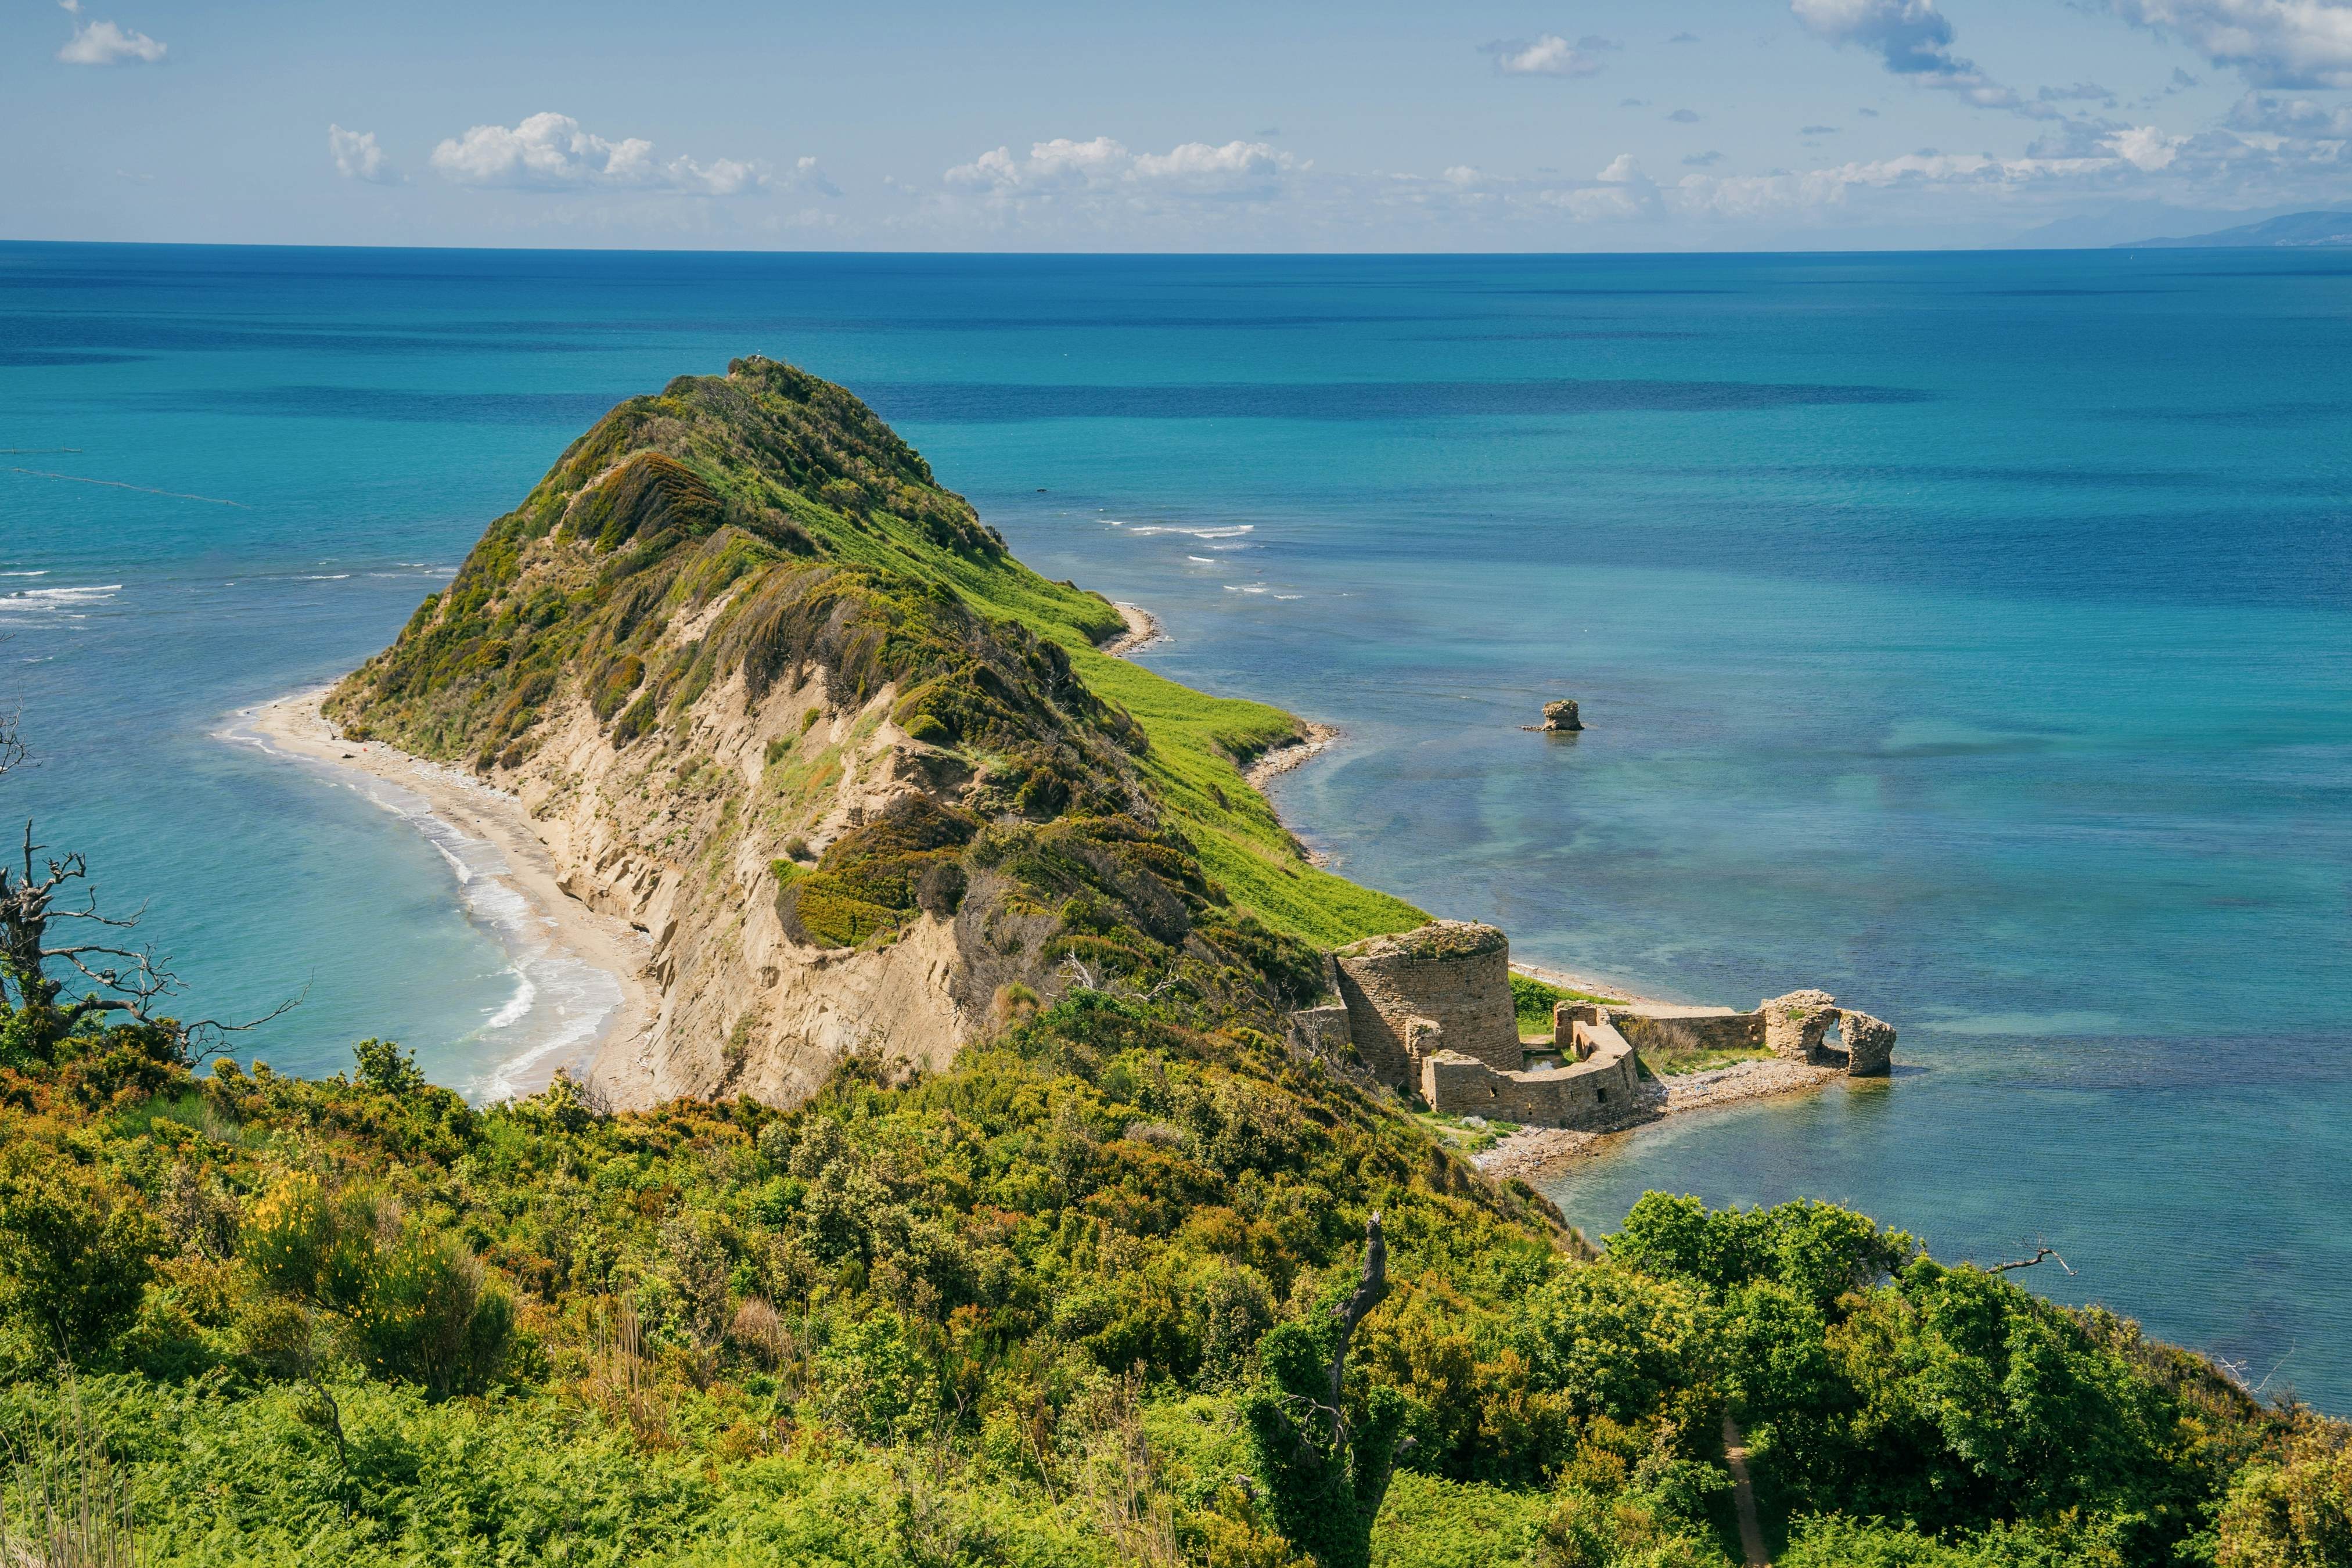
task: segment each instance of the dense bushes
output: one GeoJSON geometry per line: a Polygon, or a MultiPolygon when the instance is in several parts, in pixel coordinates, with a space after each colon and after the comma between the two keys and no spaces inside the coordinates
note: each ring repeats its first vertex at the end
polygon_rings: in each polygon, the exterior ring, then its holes
{"type": "Polygon", "coordinates": [[[1768,1533],[1788,1563],[2065,1564],[2338,1562],[2348,1490],[2339,1428],[2263,1408],[2190,1358],[2143,1342],[2125,1322],[2052,1307],[2000,1278],[1924,1260],[1909,1238],[1825,1205],[1727,1214],[1654,1194],[1636,1208],[1603,1262],[1582,1263],[1536,1200],[1482,1183],[1391,1110],[1246,1030],[1202,1033],[1141,1005],[1081,991],[934,1074],[898,1082],[855,1062],[808,1108],[785,1115],[746,1102],[604,1117],[571,1089],[479,1111],[420,1081],[402,1052],[368,1041],[350,1079],[307,1083],[232,1068],[92,1103],[68,1064],[0,1073],[2,1437],[25,1453],[58,1441],[60,1349],[110,1452],[128,1465],[157,1561],[262,1562],[322,1551],[341,1561],[715,1562],[762,1552],[814,1562],[1284,1563],[1306,1546],[1336,1562],[1701,1565],[1736,1561],[1722,1424],[1744,1427],[1768,1533]],[[1382,1212],[1393,1288],[1357,1332],[1341,1403],[1362,1455],[1391,1443],[1403,1467],[1370,1535],[1326,1538],[1271,1480],[1266,1417],[1317,1392],[1331,1318],[1362,1263],[1365,1215],[1382,1212]]]}

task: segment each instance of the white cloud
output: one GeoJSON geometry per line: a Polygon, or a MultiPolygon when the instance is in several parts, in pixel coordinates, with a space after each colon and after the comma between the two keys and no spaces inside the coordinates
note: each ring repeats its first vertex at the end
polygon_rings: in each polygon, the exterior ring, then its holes
{"type": "Polygon", "coordinates": [[[2239,68],[2254,86],[2280,88],[2352,88],[2352,0],[2111,0],[2118,15],[2137,25],[2179,36],[2215,65],[2239,68]]]}
{"type": "Polygon", "coordinates": [[[1593,184],[1538,192],[1538,201],[1565,209],[1580,223],[1630,221],[1653,218],[1662,216],[1660,190],[1641,169],[1632,154],[1621,153],[1595,175],[1593,184]]]}
{"type": "MultiPolygon", "coordinates": [[[[142,32],[124,29],[110,19],[76,24],[71,38],[58,50],[56,58],[65,63],[91,66],[105,66],[136,62],[153,63],[163,59],[168,47],[142,32]]],[[[60,0],[60,8],[79,18],[80,0],[60,0]]]]}
{"type": "Polygon", "coordinates": [[[1024,158],[1002,146],[944,173],[947,184],[1002,197],[1042,197],[1122,188],[1211,196],[1273,195],[1282,177],[1308,165],[1263,142],[1233,141],[1219,146],[1199,142],[1182,143],[1163,153],[1137,154],[1111,137],[1098,136],[1084,142],[1064,138],[1034,143],[1024,158]]]}
{"type": "Polygon", "coordinates": [[[1854,192],[1892,192],[1908,189],[1939,193],[1972,189],[1994,195],[2008,196],[2029,187],[2100,173],[2117,165],[2117,158],[2043,159],[2032,157],[2001,159],[1987,155],[1919,153],[1885,159],[1854,162],[1797,173],[1782,172],[1753,176],[1685,176],[1671,193],[1671,206],[1687,215],[1741,219],[1813,214],[1845,205],[1854,192]]]}
{"type": "Polygon", "coordinates": [[[1296,161],[1265,143],[1236,141],[1217,146],[1197,142],[1181,144],[1164,155],[1145,154],[1136,157],[1133,169],[1138,179],[1213,185],[1261,181],[1279,174],[1296,161]]]}
{"type": "Polygon", "coordinates": [[[339,174],[345,178],[380,184],[399,184],[402,178],[378,143],[374,133],[349,132],[336,124],[330,124],[329,145],[339,174]]]}
{"type": "Polygon", "coordinates": [[[1791,12],[1810,32],[1835,43],[1858,45],[1878,52],[1889,70],[1898,74],[1932,73],[1949,69],[1954,62],[1950,50],[1955,36],[1950,22],[1937,10],[1932,0],[1791,0],[1791,12]]]}
{"type": "Polygon", "coordinates": [[[1950,91],[1980,107],[2013,110],[2040,117],[2054,112],[2036,105],[2029,105],[2013,90],[1986,77],[1972,62],[1953,53],[1954,28],[1931,0],[1790,0],[1790,12],[1809,32],[1836,45],[1859,47],[1877,55],[1888,71],[1934,88],[1950,91]]]}
{"type": "Polygon", "coordinates": [[[586,132],[571,116],[541,111],[513,128],[477,124],[460,137],[442,141],[431,153],[431,165],[452,183],[480,187],[538,191],[639,190],[715,196],[744,195],[769,187],[771,181],[763,167],[756,163],[718,158],[705,164],[684,155],[663,163],[655,160],[653,143],[636,137],[613,142],[586,132]]]}
{"type": "Polygon", "coordinates": [[[1533,39],[1495,40],[1480,47],[1480,51],[1494,58],[1498,73],[1512,75],[1541,75],[1559,77],[1585,77],[1602,69],[1601,53],[1620,47],[1601,36],[1584,36],[1572,45],[1560,36],[1547,33],[1533,39]]]}
{"type": "Polygon", "coordinates": [[[2188,138],[2169,135],[2154,126],[2130,127],[2108,138],[2107,144],[2119,156],[2144,172],[2153,172],[2164,169],[2172,163],[2188,138]]]}
{"type": "Polygon", "coordinates": [[[839,186],[822,171],[814,156],[803,156],[797,160],[792,172],[781,183],[783,188],[793,191],[812,191],[829,197],[839,197],[843,194],[839,186]]]}
{"type": "Polygon", "coordinates": [[[1106,135],[1082,142],[1065,138],[1034,143],[1027,160],[1016,160],[1006,147],[1000,147],[968,164],[950,169],[945,176],[950,183],[1030,190],[1083,186],[1095,180],[1116,177],[1132,163],[1132,156],[1123,144],[1106,135]]]}

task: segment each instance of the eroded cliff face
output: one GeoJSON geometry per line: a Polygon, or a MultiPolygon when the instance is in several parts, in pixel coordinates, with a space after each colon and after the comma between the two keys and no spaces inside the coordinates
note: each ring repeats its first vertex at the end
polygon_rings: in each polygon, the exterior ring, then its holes
{"type": "Polygon", "coordinates": [[[1202,1018],[1273,1020],[1321,984],[1314,954],[1231,905],[1144,774],[1150,742],[1135,721],[1078,679],[1060,638],[1097,638],[1120,626],[1106,601],[1029,573],[883,424],[844,391],[773,362],[753,360],[622,405],[574,445],[519,509],[492,524],[446,592],[425,601],[396,643],[336,689],[327,710],[346,731],[457,763],[522,798],[575,897],[646,931],[662,1005],[649,1029],[603,1049],[592,1076],[616,1106],[741,1094],[788,1106],[808,1097],[849,1054],[940,1067],[1028,991],[1047,998],[1071,982],[1196,999],[1202,1018]]]}
{"type": "Polygon", "coordinates": [[[821,674],[752,701],[739,679],[705,693],[659,742],[616,748],[584,700],[572,700],[546,717],[540,746],[515,769],[493,768],[494,781],[520,795],[564,873],[564,890],[646,932],[662,1005],[649,1033],[606,1042],[591,1078],[617,1106],[745,1094],[774,1103],[794,1103],[814,1090],[844,1056],[857,1049],[940,1066],[970,1035],[971,1019],[954,985],[961,969],[951,920],[919,910],[887,945],[828,948],[788,935],[780,908],[781,877],[818,860],[842,835],[912,797],[958,800],[952,768],[938,782],[905,765],[915,745],[887,716],[898,693],[890,686],[863,703],[835,704],[821,674]]]}

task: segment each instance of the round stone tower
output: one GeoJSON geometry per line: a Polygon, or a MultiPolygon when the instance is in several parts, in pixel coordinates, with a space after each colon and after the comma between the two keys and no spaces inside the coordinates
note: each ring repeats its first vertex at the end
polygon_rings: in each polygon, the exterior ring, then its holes
{"type": "Polygon", "coordinates": [[[1524,1062],[1509,983],[1507,938],[1496,928],[1471,922],[1439,921],[1408,932],[1370,938],[1340,949],[1334,955],[1352,1041],[1367,1066],[1383,1080],[1405,1089],[1418,1089],[1419,1058],[1443,1048],[1471,1056],[1499,1071],[1519,1071],[1524,1062]]]}

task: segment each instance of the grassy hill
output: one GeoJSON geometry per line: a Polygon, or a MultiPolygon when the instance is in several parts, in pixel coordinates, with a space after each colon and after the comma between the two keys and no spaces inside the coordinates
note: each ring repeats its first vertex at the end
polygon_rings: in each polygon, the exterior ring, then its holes
{"type": "Polygon", "coordinates": [[[330,710],[363,731],[424,754],[494,769],[525,761],[550,703],[584,688],[622,743],[681,714],[715,684],[740,674],[757,693],[798,666],[818,666],[859,698],[895,682],[913,736],[992,776],[1024,817],[1058,816],[1076,796],[1092,816],[1131,816],[1193,859],[1228,900],[1279,932],[1326,946],[1422,922],[1419,910],[1314,868],[1239,770],[1251,759],[1303,733],[1297,720],[1265,704],[1202,695],[1097,649],[1124,625],[1105,597],[1032,573],[873,413],[845,391],[785,364],[739,359],[723,377],[680,377],[658,395],[625,401],[576,442],[518,509],[492,523],[446,592],[427,601],[394,647],[346,682],[330,710]],[[683,622],[699,626],[687,645],[669,636],[683,622]]]}

